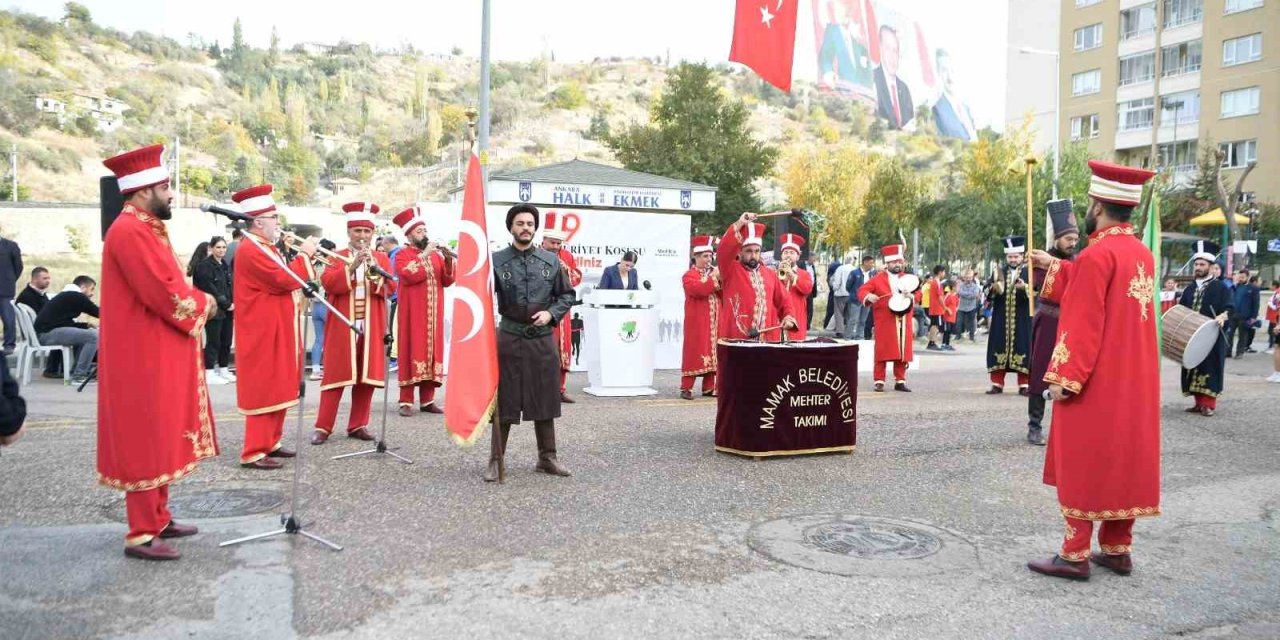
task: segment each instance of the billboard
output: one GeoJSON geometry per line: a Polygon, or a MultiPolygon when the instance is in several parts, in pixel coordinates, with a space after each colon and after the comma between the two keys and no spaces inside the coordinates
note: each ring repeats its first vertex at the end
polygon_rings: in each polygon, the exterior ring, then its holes
{"type": "Polygon", "coordinates": [[[833,93],[867,105],[888,129],[911,131],[917,129],[917,113],[922,106],[928,109],[930,118],[941,135],[966,141],[976,140],[977,132],[970,106],[965,99],[956,74],[957,68],[951,52],[927,38],[925,26],[900,8],[908,3],[870,0],[809,0],[800,7],[793,71],[794,77],[814,80],[821,91],[833,93]]]}

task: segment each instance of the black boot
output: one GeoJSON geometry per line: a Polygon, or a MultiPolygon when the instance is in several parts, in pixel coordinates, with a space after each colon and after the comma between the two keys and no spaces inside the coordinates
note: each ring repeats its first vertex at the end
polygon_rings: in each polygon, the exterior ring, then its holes
{"type": "Polygon", "coordinates": [[[509,423],[501,423],[491,434],[491,456],[487,469],[481,478],[486,482],[501,482],[505,480],[504,458],[506,446],[511,426],[509,423]]]}
{"type": "Polygon", "coordinates": [[[1032,395],[1028,397],[1028,411],[1029,417],[1027,439],[1028,443],[1039,446],[1044,446],[1046,443],[1042,431],[1042,421],[1044,414],[1046,404],[1046,400],[1041,396],[1032,395]]]}
{"type": "Polygon", "coordinates": [[[538,451],[538,462],[535,469],[540,472],[546,473],[550,475],[567,477],[572,475],[570,471],[560,465],[556,458],[556,448],[554,424],[553,420],[535,421],[535,434],[538,451]]]}

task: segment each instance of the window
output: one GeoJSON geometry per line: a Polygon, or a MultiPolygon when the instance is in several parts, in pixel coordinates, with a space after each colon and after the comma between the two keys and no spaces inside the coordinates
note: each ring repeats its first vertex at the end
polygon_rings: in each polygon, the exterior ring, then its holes
{"type": "Polygon", "coordinates": [[[1162,76],[1167,77],[1200,71],[1202,59],[1202,45],[1200,39],[1163,48],[1162,76]]]}
{"type": "Polygon", "coordinates": [[[1164,0],[1164,27],[1169,28],[1201,22],[1203,13],[1203,0],[1164,0]]]}
{"type": "Polygon", "coordinates": [[[1101,73],[1099,69],[1073,74],[1072,79],[1072,92],[1073,96],[1079,96],[1101,92],[1101,73]]]}
{"type": "Polygon", "coordinates": [[[1165,168],[1173,167],[1177,170],[1185,170],[1194,169],[1197,158],[1198,141],[1187,141],[1178,143],[1162,144],[1158,146],[1159,156],[1158,167],[1165,168]]]}
{"type": "Polygon", "coordinates": [[[1084,51],[1100,47],[1102,43],[1102,23],[1092,25],[1074,30],[1074,47],[1075,51],[1084,51]]]}
{"type": "Polygon", "coordinates": [[[1224,155],[1223,159],[1222,168],[1240,168],[1257,161],[1257,140],[1246,140],[1221,144],[1220,149],[1224,155]]]}
{"type": "Polygon", "coordinates": [[[1154,98],[1144,98],[1137,100],[1119,103],[1118,128],[1122,131],[1130,131],[1148,129],[1152,128],[1154,116],[1154,98]]]}
{"type": "Polygon", "coordinates": [[[1120,58],[1119,63],[1119,86],[1124,86],[1151,81],[1154,77],[1155,54],[1152,52],[1120,58]]]}
{"type": "Polygon", "coordinates": [[[1076,0],[1075,4],[1077,8],[1085,7],[1094,5],[1099,4],[1103,0],[1076,0]]]}
{"type": "Polygon", "coordinates": [[[1261,59],[1262,53],[1261,33],[1225,40],[1223,44],[1223,66],[1229,66],[1248,63],[1261,59]]]}
{"type": "Polygon", "coordinates": [[[1071,120],[1071,140],[1093,139],[1099,137],[1099,118],[1098,114],[1092,114],[1087,116],[1073,117],[1071,120]]]}
{"type": "Polygon", "coordinates": [[[1227,118],[1258,114],[1260,107],[1260,87],[1255,87],[1223,92],[1221,96],[1221,118],[1227,118]]]}
{"type": "Polygon", "coordinates": [[[1152,3],[1121,11],[1121,40],[1126,40],[1151,34],[1155,29],[1156,16],[1155,5],[1152,3]]]}
{"type": "MultiPolygon", "coordinates": [[[[1225,0],[1224,14],[1230,14],[1245,11],[1263,6],[1263,0],[1225,0]]],[[[1077,6],[1080,6],[1079,0],[1077,0],[1077,6]]]]}
{"type": "Polygon", "coordinates": [[[1169,94],[1162,97],[1162,109],[1161,120],[1162,126],[1175,124],[1179,125],[1198,122],[1200,111],[1200,95],[1198,90],[1169,94]]]}

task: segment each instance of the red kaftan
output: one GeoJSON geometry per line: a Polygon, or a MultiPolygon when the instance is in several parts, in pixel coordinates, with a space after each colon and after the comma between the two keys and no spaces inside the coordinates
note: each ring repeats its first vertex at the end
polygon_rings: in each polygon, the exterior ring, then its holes
{"type": "Polygon", "coordinates": [[[682,278],[685,297],[683,334],[682,376],[698,376],[717,372],[716,344],[718,339],[719,281],[711,275],[710,268],[705,273],[692,266],[682,278]]]}
{"type": "Polygon", "coordinates": [[[766,341],[778,342],[781,333],[776,329],[769,331],[762,330],[779,326],[786,319],[794,319],[790,301],[773,270],[762,265],[750,271],[737,260],[742,241],[737,230],[731,226],[726,232],[717,248],[717,263],[720,270],[722,282],[719,336],[726,339],[748,339],[751,328],[762,332],[761,338],[766,341]]]}
{"type": "Polygon", "coordinates": [[[398,334],[397,341],[399,387],[413,386],[425,382],[440,384],[444,378],[444,288],[455,283],[455,261],[444,259],[438,251],[426,255],[416,247],[404,246],[396,253],[395,272],[399,279],[397,301],[398,334]]]}
{"type": "Polygon", "coordinates": [[[108,232],[103,247],[101,319],[99,343],[97,467],[101,484],[125,491],[142,491],[164,486],[192,471],[199,460],[218,454],[213,416],[205,381],[201,341],[207,309],[215,304],[213,297],[194,288],[184,277],[184,270],[172,248],[164,222],[147,212],[127,204],[108,232]]]}
{"type": "Polygon", "coordinates": [[[1097,231],[1072,265],[1070,285],[1063,301],[1058,331],[1045,382],[1060,385],[1074,395],[1053,405],[1053,422],[1044,470],[1044,483],[1056,486],[1063,515],[1084,520],[1113,520],[1159,514],[1160,480],[1160,405],[1159,354],[1155,331],[1155,269],[1151,252],[1135,237],[1132,225],[1124,224],[1097,231]]]}

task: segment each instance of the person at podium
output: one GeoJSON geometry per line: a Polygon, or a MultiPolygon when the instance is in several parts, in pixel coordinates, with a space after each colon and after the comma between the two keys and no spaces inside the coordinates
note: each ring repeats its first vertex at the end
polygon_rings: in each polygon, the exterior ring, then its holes
{"type": "Polygon", "coordinates": [[[746,212],[728,228],[717,249],[717,261],[721,274],[722,288],[719,321],[719,336],[726,339],[760,339],[777,342],[780,338],[779,329],[793,330],[798,327],[789,298],[775,271],[762,265],[761,250],[765,225],[755,222],[758,214],[746,212]]]}
{"type": "Polygon", "coordinates": [[[628,250],[624,253],[620,261],[614,265],[606,268],[596,289],[609,290],[638,290],[640,280],[635,266],[638,260],[636,252],[628,250]]]}

